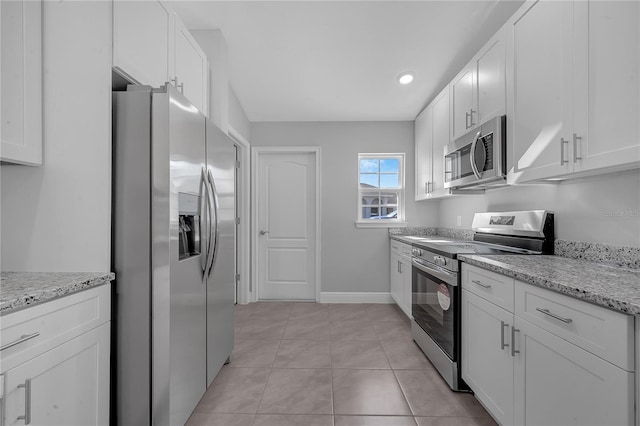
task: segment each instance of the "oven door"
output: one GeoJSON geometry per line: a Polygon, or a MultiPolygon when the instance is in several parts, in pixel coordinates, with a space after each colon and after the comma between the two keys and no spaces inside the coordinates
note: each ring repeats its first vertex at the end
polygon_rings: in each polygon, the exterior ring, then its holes
{"type": "Polygon", "coordinates": [[[456,340],[459,328],[458,324],[459,296],[458,275],[434,265],[427,264],[419,259],[415,258],[412,261],[412,313],[414,320],[444,352],[452,361],[457,361],[458,344],[456,340]]]}

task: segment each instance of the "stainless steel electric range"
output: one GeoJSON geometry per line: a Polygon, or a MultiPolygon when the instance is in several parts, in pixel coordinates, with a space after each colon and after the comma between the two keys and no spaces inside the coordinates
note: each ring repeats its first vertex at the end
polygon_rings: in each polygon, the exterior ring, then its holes
{"type": "Polygon", "coordinates": [[[553,254],[554,234],[554,214],[545,210],[492,213],[476,213],[471,227],[475,231],[473,241],[460,241],[437,237],[428,237],[414,240],[412,252],[412,337],[454,392],[469,390],[461,377],[460,365],[461,353],[460,347],[461,337],[460,268],[458,254],[473,254],[490,255],[513,254],[533,255],[538,254],[553,254]]]}

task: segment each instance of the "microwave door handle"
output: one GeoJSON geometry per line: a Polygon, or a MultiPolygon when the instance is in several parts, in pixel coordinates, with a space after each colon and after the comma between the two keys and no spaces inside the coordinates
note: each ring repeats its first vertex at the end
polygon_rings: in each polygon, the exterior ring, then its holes
{"type": "Polygon", "coordinates": [[[483,178],[482,177],[478,169],[477,165],[475,161],[475,150],[482,131],[478,131],[471,145],[471,147],[469,157],[472,170],[475,176],[479,179],[483,178]]]}

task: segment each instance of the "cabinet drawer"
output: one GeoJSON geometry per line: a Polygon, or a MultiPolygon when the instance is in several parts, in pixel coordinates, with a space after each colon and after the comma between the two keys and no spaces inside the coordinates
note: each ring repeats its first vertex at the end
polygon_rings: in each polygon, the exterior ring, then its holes
{"type": "Polygon", "coordinates": [[[463,263],[462,266],[462,287],[467,290],[513,313],[514,309],[514,279],[477,267],[463,263]]]}
{"type": "Polygon", "coordinates": [[[110,320],[110,285],[103,285],[15,312],[2,317],[0,333],[0,341],[2,346],[18,341],[25,336],[35,336],[11,347],[6,348],[0,352],[0,358],[3,372],[19,363],[38,355],[110,320]]]}
{"type": "Polygon", "coordinates": [[[391,239],[393,240],[390,240],[390,249],[392,254],[395,254],[399,256],[402,255],[402,243],[398,242],[400,241],[395,240],[391,239]]]}
{"type": "Polygon", "coordinates": [[[548,290],[521,282],[516,281],[516,315],[567,341],[572,343],[628,371],[634,371],[634,320],[632,316],[623,314],[548,290]]]}

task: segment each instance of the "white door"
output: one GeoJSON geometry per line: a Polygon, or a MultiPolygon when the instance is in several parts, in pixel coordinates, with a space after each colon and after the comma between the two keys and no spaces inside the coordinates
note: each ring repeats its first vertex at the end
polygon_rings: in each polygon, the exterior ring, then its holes
{"type": "Polygon", "coordinates": [[[316,244],[317,208],[316,191],[317,173],[315,152],[258,152],[256,181],[257,197],[256,237],[257,245],[257,279],[258,299],[263,300],[316,300],[316,244]]]}

